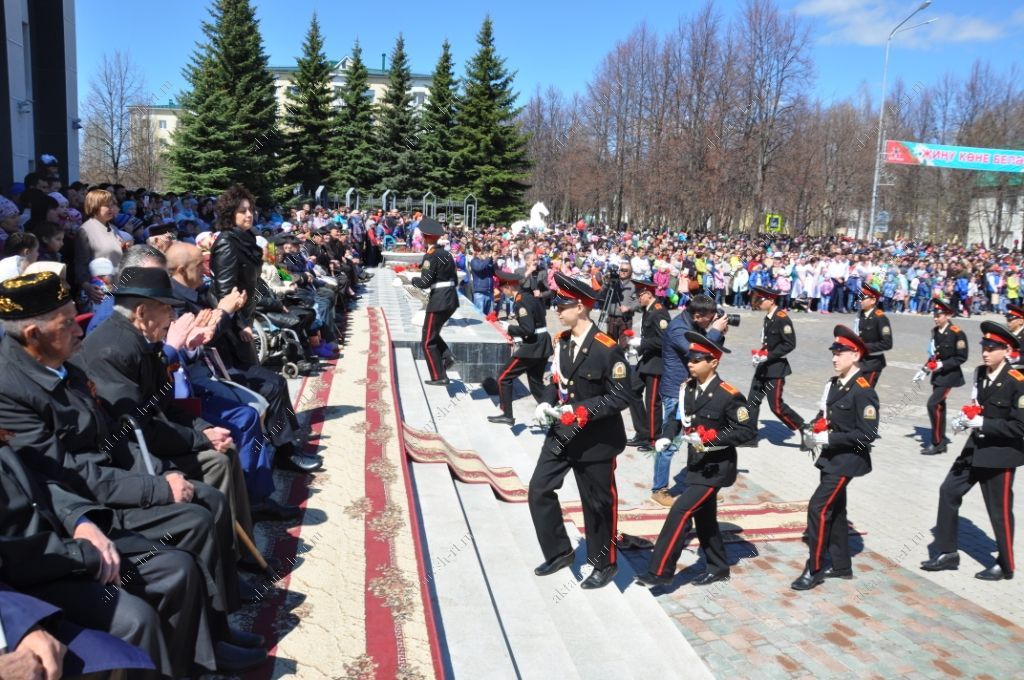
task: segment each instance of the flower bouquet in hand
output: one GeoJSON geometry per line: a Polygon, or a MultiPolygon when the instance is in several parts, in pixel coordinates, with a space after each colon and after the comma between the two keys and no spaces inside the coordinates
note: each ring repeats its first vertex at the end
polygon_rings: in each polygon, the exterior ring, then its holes
{"type": "Polygon", "coordinates": [[[717,439],[718,435],[717,430],[713,428],[706,428],[702,425],[699,425],[694,428],[686,428],[686,433],[683,438],[689,445],[693,446],[695,451],[702,454],[707,450],[708,446],[717,439]]]}
{"type": "Polygon", "coordinates": [[[955,434],[974,428],[981,428],[983,421],[982,413],[984,408],[976,403],[972,403],[962,407],[961,411],[957,415],[952,422],[952,428],[955,434]]]}

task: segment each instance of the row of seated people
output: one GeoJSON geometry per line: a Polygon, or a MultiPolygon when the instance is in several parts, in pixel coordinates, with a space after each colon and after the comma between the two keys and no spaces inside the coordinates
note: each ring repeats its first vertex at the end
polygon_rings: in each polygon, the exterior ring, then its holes
{"type": "Polygon", "coordinates": [[[255,363],[239,341],[237,318],[251,308],[247,294],[235,288],[219,297],[204,293],[204,257],[197,247],[181,243],[163,253],[149,246],[130,247],[122,260],[112,295],[98,307],[84,338],[70,290],[60,277],[48,271],[0,282],[0,315],[4,329],[0,357],[5,369],[0,375],[0,584],[62,611],[67,623],[107,633],[140,649],[153,664],[149,671],[136,661],[124,662],[139,677],[189,677],[209,671],[236,673],[265,662],[266,654],[262,637],[231,627],[227,615],[262,594],[239,576],[239,570],[260,571],[259,559],[244,550],[255,520],[299,521],[302,510],[273,501],[275,465],[305,472],[320,469],[321,458],[302,454],[304,440],[283,377],[255,363]]]}

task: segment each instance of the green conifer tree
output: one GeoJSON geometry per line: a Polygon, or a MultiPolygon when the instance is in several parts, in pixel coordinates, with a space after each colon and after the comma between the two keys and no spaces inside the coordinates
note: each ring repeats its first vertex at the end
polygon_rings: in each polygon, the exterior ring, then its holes
{"type": "Polygon", "coordinates": [[[455,111],[458,99],[458,83],[454,75],[450,44],[446,39],[442,46],[442,52],[433,72],[428,98],[424,107],[421,121],[420,148],[420,157],[424,167],[423,188],[432,192],[440,198],[454,196],[455,190],[452,168],[453,136],[455,124],[455,111]]]}
{"type": "Polygon", "coordinates": [[[493,27],[490,18],[486,17],[477,38],[479,50],[467,66],[463,97],[457,109],[453,162],[456,183],[466,192],[474,194],[479,202],[478,222],[506,224],[522,214],[526,175],[529,165],[526,148],[526,138],[515,121],[519,112],[515,105],[516,95],[512,88],[514,75],[505,68],[504,59],[498,57],[494,48],[493,27]]]}
{"type": "Polygon", "coordinates": [[[417,112],[412,106],[412,95],[411,91],[412,77],[405,49],[403,36],[399,34],[391,58],[388,81],[388,88],[378,110],[377,141],[376,146],[381,178],[377,188],[378,193],[391,188],[400,197],[423,194],[422,165],[419,158],[419,124],[417,112]]]}
{"type": "Polygon", "coordinates": [[[368,71],[362,60],[362,51],[358,39],[353,49],[344,84],[341,89],[341,107],[338,113],[338,127],[337,142],[338,160],[334,163],[333,184],[339,194],[354,186],[365,196],[369,195],[377,183],[377,165],[375,157],[373,122],[374,116],[373,104],[368,93],[369,88],[368,71]]]}

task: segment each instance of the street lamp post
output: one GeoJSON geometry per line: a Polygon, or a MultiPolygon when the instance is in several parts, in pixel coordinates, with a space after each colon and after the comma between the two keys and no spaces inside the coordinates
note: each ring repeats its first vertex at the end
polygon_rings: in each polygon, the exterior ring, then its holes
{"type": "Polygon", "coordinates": [[[901,30],[901,27],[919,12],[929,7],[933,0],[925,0],[922,4],[895,27],[890,33],[886,42],[885,57],[883,71],[882,88],[877,137],[875,163],[872,188],[871,204],[868,229],[868,237],[872,233],[875,221],[882,151],[886,89],[887,72],[891,42],[893,38],[897,33],[915,28],[936,21],[933,19],[901,30]]]}

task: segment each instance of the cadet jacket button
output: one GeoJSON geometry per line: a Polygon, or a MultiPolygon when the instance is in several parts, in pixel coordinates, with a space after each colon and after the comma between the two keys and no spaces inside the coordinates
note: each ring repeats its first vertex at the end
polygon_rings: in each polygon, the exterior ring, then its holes
{"type": "Polygon", "coordinates": [[[574,385],[574,380],[570,380],[569,383],[570,387],[572,385],[574,385]]]}
{"type": "Polygon", "coordinates": [[[575,393],[570,393],[570,398],[574,398],[575,397],[575,393]]]}

